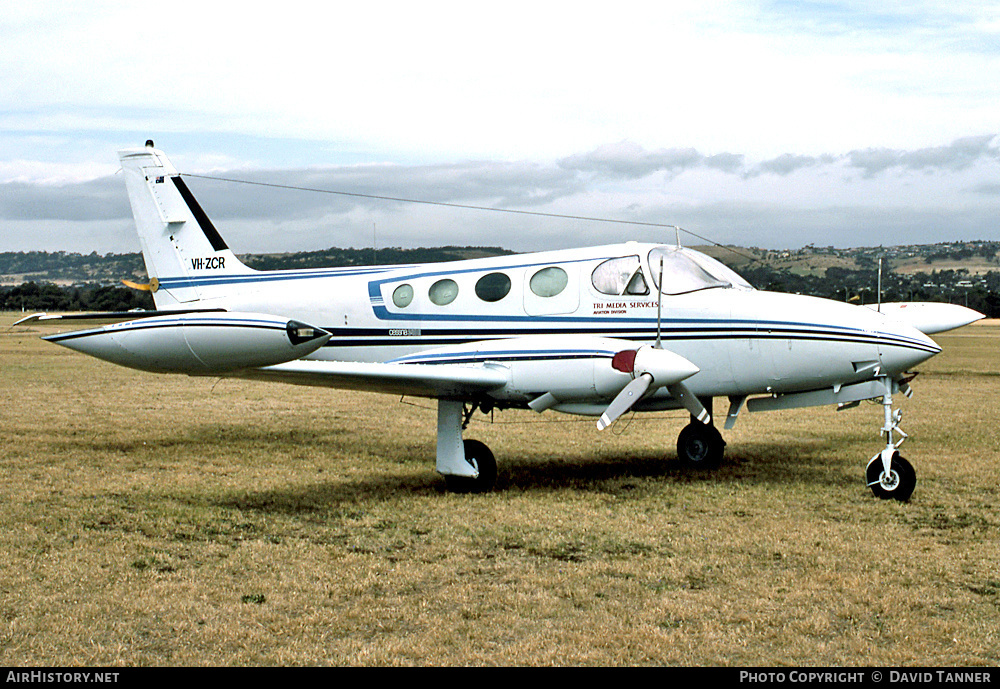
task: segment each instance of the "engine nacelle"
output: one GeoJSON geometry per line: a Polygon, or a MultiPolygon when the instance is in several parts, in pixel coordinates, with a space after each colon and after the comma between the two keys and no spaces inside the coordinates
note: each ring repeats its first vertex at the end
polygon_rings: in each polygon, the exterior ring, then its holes
{"type": "MultiPolygon", "coordinates": [[[[614,356],[623,350],[636,350],[639,346],[631,341],[595,336],[536,335],[508,339],[482,340],[473,343],[436,348],[400,358],[392,363],[406,363],[488,365],[507,369],[508,383],[498,394],[508,400],[526,402],[533,409],[540,411],[569,403],[595,403],[598,415],[610,400],[633,378],[632,372],[614,368],[613,363],[614,356]]],[[[644,352],[639,357],[644,364],[655,369],[664,380],[673,382],[689,377],[699,370],[681,356],[658,350],[652,353],[644,352]]]]}
{"type": "Polygon", "coordinates": [[[319,328],[290,319],[265,314],[224,312],[220,313],[196,313],[156,316],[116,323],[99,328],[48,336],[44,339],[83,353],[123,366],[158,373],[185,373],[195,375],[215,375],[293,361],[316,351],[330,339],[331,334],[319,328]]]}

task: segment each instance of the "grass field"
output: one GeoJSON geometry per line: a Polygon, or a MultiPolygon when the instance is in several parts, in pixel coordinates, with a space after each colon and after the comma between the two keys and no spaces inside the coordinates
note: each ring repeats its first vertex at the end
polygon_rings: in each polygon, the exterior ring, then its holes
{"type": "Polygon", "coordinates": [[[465,436],[488,442],[500,462],[499,489],[488,495],[449,495],[434,470],[435,410],[430,401],[238,381],[150,375],[116,367],[38,340],[44,329],[9,331],[10,314],[0,317],[0,517],[0,663],[7,665],[619,665],[996,665],[1000,660],[1000,501],[997,489],[1000,326],[994,321],[936,337],[946,351],[922,365],[901,425],[911,436],[902,450],[918,470],[918,486],[909,504],[876,500],[862,483],[865,463],[880,448],[881,406],[743,415],[727,439],[727,463],[715,474],[688,474],[678,468],[673,447],[685,414],[638,415],[601,434],[592,419],[514,411],[476,419],[465,436]]]}

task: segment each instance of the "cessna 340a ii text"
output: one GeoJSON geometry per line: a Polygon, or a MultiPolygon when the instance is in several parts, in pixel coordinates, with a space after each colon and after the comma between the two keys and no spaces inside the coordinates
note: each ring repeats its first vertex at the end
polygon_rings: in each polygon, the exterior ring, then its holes
{"type": "Polygon", "coordinates": [[[725,443],[714,422],[713,398],[729,399],[724,426],[732,429],[742,408],[751,412],[823,405],[855,406],[860,400],[882,400],[884,447],[867,463],[866,483],[878,497],[908,500],[917,481],[913,468],[897,451],[906,436],[899,428],[901,414],[893,405],[898,393],[909,394],[910,369],[941,351],[927,335],[971,323],[983,315],[963,307],[944,304],[886,304],[879,310],[814,297],[758,291],[720,262],[682,246],[630,243],[435,264],[273,271],[250,270],[232,253],[165,154],[148,144],[119,154],[157,311],[125,314],[35,315],[21,321],[104,317],[102,326],[53,335],[44,339],[117,364],[151,372],[234,377],[437,398],[436,467],[452,491],[483,492],[493,488],[498,473],[493,455],[481,442],[463,439],[463,430],[475,410],[518,408],[595,416],[602,431],[627,412],[686,409],[692,418],[676,440],[680,462],[693,467],[715,467],[722,461],[725,443]]]}

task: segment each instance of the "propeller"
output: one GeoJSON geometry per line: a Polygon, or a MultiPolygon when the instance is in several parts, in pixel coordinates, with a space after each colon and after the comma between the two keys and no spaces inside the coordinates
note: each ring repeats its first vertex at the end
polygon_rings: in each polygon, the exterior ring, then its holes
{"type": "Polygon", "coordinates": [[[710,420],[709,414],[682,381],[698,372],[699,368],[683,357],[667,350],[647,345],[634,350],[622,350],[612,358],[612,367],[625,373],[629,373],[633,378],[614,399],[597,422],[598,429],[603,430],[628,411],[642,398],[661,387],[665,387],[695,416],[705,424],[710,420]]]}
{"type": "MultiPolygon", "coordinates": [[[[622,350],[613,356],[612,368],[630,374],[633,378],[614,399],[597,422],[598,429],[603,431],[644,397],[661,387],[666,387],[670,394],[702,424],[711,423],[711,415],[692,392],[682,381],[697,373],[700,369],[684,357],[663,349],[661,345],[661,324],[664,262],[661,256],[659,267],[656,331],[655,345],[643,346],[635,350],[622,350]]],[[[677,243],[680,248],[679,228],[675,228],[678,232],[677,243]]]]}

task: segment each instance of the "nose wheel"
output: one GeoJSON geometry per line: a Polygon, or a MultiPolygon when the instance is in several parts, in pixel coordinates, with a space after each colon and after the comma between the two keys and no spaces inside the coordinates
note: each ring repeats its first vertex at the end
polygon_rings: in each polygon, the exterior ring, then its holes
{"type": "Polygon", "coordinates": [[[881,454],[876,456],[870,461],[866,470],[866,480],[874,495],[882,499],[894,499],[905,502],[909,499],[915,489],[916,481],[915,471],[911,464],[895,450],[890,460],[890,465],[888,471],[884,468],[881,454]]]}
{"type": "Polygon", "coordinates": [[[883,376],[882,381],[885,386],[885,393],[882,399],[884,414],[884,424],[882,430],[887,446],[869,461],[866,470],[866,483],[876,497],[883,499],[893,499],[903,502],[908,501],[916,487],[916,474],[911,464],[898,453],[898,448],[908,436],[899,426],[902,416],[901,410],[894,410],[892,395],[895,390],[900,390],[909,395],[909,387],[904,383],[883,376]],[[899,439],[895,440],[898,433],[899,439]]]}

